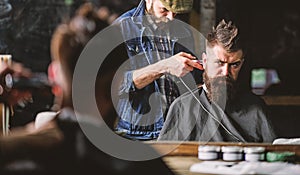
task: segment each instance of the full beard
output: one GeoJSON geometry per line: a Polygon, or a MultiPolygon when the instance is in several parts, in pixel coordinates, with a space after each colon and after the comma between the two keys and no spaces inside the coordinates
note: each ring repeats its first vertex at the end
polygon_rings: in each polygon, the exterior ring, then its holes
{"type": "Polygon", "coordinates": [[[237,83],[232,77],[228,76],[222,76],[214,78],[209,78],[206,72],[204,72],[203,75],[203,80],[207,88],[207,95],[210,102],[213,102],[221,106],[224,106],[234,102],[235,97],[236,99],[237,93],[237,87],[238,89],[237,83]]]}

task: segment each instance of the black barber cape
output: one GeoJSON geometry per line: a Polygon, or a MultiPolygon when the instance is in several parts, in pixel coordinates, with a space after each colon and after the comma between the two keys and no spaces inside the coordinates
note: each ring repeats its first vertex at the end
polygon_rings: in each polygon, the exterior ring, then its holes
{"type": "Polygon", "coordinates": [[[234,104],[228,105],[226,106],[225,111],[217,105],[210,103],[203,88],[201,88],[193,91],[194,96],[190,93],[184,94],[175,100],[171,106],[163,128],[158,139],[159,140],[197,141],[201,141],[205,142],[208,141],[221,142],[225,141],[238,142],[271,142],[276,138],[270,122],[267,117],[266,106],[263,100],[251,93],[250,92],[239,95],[234,104]],[[199,100],[202,103],[203,107],[199,104],[199,100]],[[208,114],[209,111],[212,115],[208,114]]]}

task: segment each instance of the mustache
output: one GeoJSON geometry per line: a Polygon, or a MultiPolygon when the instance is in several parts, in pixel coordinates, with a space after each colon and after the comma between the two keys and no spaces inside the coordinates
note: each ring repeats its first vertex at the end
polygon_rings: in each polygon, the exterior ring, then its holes
{"type": "Polygon", "coordinates": [[[234,99],[236,95],[237,89],[238,88],[236,80],[235,80],[230,76],[220,76],[212,78],[208,77],[206,73],[204,72],[203,76],[204,80],[205,85],[206,84],[208,92],[207,94],[210,101],[214,101],[214,102],[222,104],[227,101],[230,101],[234,99]]]}
{"type": "Polygon", "coordinates": [[[230,86],[235,84],[237,82],[230,76],[220,76],[213,78],[209,78],[211,83],[211,85],[219,85],[223,84],[223,85],[225,84],[230,86]]]}

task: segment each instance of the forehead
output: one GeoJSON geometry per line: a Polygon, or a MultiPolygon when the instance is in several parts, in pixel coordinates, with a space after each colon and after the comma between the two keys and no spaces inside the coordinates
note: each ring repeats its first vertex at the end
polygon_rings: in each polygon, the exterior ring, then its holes
{"type": "Polygon", "coordinates": [[[212,47],[208,47],[208,45],[206,49],[208,59],[213,60],[219,60],[225,62],[234,62],[242,59],[243,55],[242,49],[235,52],[230,52],[226,51],[223,47],[217,44],[212,47]]]}
{"type": "Polygon", "coordinates": [[[161,1],[159,0],[153,0],[153,2],[157,8],[158,7],[164,8],[165,7],[161,1]]]}

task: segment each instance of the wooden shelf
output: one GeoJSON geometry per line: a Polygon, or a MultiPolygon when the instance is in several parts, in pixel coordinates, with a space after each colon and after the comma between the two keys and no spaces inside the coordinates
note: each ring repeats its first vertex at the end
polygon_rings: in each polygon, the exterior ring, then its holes
{"type": "Polygon", "coordinates": [[[267,105],[273,105],[290,106],[300,106],[300,96],[260,96],[263,98],[267,105]]]}
{"type": "Polygon", "coordinates": [[[243,147],[250,146],[258,146],[265,147],[267,152],[268,151],[290,151],[295,152],[297,156],[300,156],[300,145],[274,145],[266,143],[250,143],[230,142],[195,142],[191,141],[187,142],[171,141],[152,141],[148,142],[144,142],[150,145],[160,153],[165,155],[166,152],[168,156],[197,156],[198,154],[198,146],[201,145],[207,145],[228,146],[239,146],[243,147]]]}

